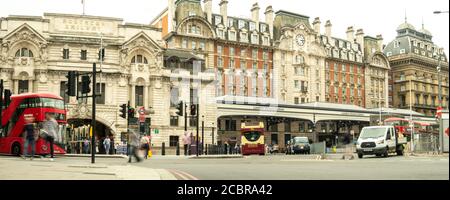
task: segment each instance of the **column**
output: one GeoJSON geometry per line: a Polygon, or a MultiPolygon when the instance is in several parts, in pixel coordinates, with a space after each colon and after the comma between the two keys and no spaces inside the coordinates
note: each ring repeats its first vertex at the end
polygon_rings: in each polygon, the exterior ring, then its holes
{"type": "Polygon", "coordinates": [[[19,81],[17,80],[13,80],[14,84],[13,82],[14,86],[14,87],[12,91],[13,91],[13,94],[18,94],[19,81]]]}
{"type": "Polygon", "coordinates": [[[135,97],[136,93],[135,95],[136,87],[135,89],[136,85],[135,84],[131,84],[131,101],[130,103],[131,107],[135,107],[135,97]]]}
{"type": "Polygon", "coordinates": [[[147,108],[149,107],[149,84],[145,84],[144,89],[144,107],[147,108]]]}
{"type": "Polygon", "coordinates": [[[28,81],[28,91],[29,93],[33,93],[33,81],[34,80],[30,79],[28,81]]]}

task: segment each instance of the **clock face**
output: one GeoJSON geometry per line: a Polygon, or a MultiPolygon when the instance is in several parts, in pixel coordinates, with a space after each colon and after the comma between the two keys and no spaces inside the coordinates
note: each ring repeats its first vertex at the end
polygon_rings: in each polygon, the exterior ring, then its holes
{"type": "Polygon", "coordinates": [[[304,46],[305,42],[305,37],[304,36],[300,34],[301,35],[297,35],[296,40],[297,40],[297,44],[300,46],[304,46]]]}

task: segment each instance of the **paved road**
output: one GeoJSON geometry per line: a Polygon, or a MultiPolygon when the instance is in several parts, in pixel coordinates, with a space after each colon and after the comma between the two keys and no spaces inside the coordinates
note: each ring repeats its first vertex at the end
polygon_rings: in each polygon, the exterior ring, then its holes
{"type": "MultiPolygon", "coordinates": [[[[147,168],[150,173],[154,169],[163,169],[179,180],[343,180],[424,180],[449,180],[449,157],[400,157],[378,158],[370,157],[348,161],[340,160],[316,160],[309,157],[277,155],[278,156],[254,156],[242,158],[222,159],[188,159],[184,157],[155,157],[142,163],[137,163],[130,165],[141,168],[147,168]]],[[[122,167],[129,166],[124,158],[97,158],[97,163],[101,165],[122,167]]],[[[90,158],[59,158],[55,162],[76,165],[84,165],[89,164],[90,158]]]]}

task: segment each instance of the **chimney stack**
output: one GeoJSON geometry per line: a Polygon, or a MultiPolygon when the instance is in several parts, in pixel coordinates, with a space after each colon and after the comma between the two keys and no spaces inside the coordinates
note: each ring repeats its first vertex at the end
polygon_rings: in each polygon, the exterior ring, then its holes
{"type": "Polygon", "coordinates": [[[321,22],[319,18],[320,17],[316,17],[313,22],[314,31],[319,35],[321,34],[320,30],[321,22]]]}
{"type": "Polygon", "coordinates": [[[252,22],[253,20],[256,24],[256,30],[259,30],[259,16],[260,8],[258,4],[259,3],[255,3],[255,5],[254,3],[251,10],[252,14],[252,22]]]}
{"type": "Polygon", "coordinates": [[[208,22],[212,23],[212,0],[204,0],[204,11],[206,14],[206,15],[208,22]]]}
{"type": "Polygon", "coordinates": [[[351,42],[351,43],[355,42],[355,38],[354,34],[355,32],[353,28],[353,26],[349,26],[351,27],[348,27],[346,32],[347,36],[347,40],[351,42]]]}
{"type": "Polygon", "coordinates": [[[381,34],[376,36],[377,40],[378,51],[382,52],[384,48],[383,46],[383,42],[384,40],[382,35],[381,34]]]}
{"type": "Polygon", "coordinates": [[[331,20],[327,20],[325,26],[326,32],[326,36],[330,38],[332,33],[331,30],[332,32],[332,25],[330,21],[331,20]]]}
{"type": "Polygon", "coordinates": [[[266,22],[269,26],[269,29],[272,40],[273,38],[274,19],[274,13],[273,8],[272,6],[268,6],[266,9],[265,14],[266,18],[266,22]]]}
{"type": "Polygon", "coordinates": [[[228,1],[226,0],[221,0],[220,5],[219,3],[220,7],[220,14],[222,15],[223,19],[223,23],[225,27],[228,27],[228,20],[227,11],[228,1]]]}
{"type": "Polygon", "coordinates": [[[356,33],[356,41],[359,45],[360,43],[361,49],[364,49],[364,34],[363,29],[358,29],[356,33]]]}
{"type": "Polygon", "coordinates": [[[168,31],[169,33],[173,31],[174,31],[175,23],[174,25],[175,21],[175,8],[176,10],[175,4],[175,0],[168,0],[168,31]]]}

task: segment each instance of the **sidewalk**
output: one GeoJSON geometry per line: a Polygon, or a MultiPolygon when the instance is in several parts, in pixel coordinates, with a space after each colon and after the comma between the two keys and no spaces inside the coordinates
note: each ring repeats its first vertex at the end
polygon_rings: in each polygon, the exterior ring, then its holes
{"type": "MultiPolygon", "coordinates": [[[[112,155],[100,154],[96,154],[95,157],[102,158],[126,158],[124,159],[128,158],[127,155],[118,154],[112,155]]],[[[67,154],[63,155],[61,155],[59,156],[66,157],[91,157],[91,154],[67,154]]]]}
{"type": "Polygon", "coordinates": [[[57,158],[55,162],[52,162],[47,159],[42,159],[37,158],[32,161],[28,160],[24,160],[16,157],[8,157],[6,158],[0,158],[0,180],[176,180],[175,176],[163,169],[153,169],[130,165],[113,165],[91,164],[82,164],[74,162],[76,164],[62,163],[58,162],[57,158]]]}

